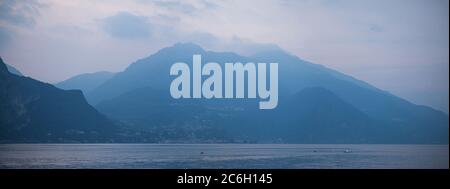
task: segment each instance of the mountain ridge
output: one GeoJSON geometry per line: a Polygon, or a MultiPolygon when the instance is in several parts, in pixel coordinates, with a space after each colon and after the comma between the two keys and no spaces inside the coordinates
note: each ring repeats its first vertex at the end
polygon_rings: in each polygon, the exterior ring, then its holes
{"type": "Polygon", "coordinates": [[[57,87],[64,90],[77,89],[81,90],[85,94],[89,93],[92,90],[96,88],[107,80],[114,76],[114,73],[111,72],[101,71],[99,72],[98,72],[82,74],[77,75],[63,81],[53,84],[57,87]]]}
{"type": "Polygon", "coordinates": [[[96,78],[81,74],[83,83],[97,83],[97,87],[79,90],[62,90],[46,83],[9,73],[1,57],[0,70],[0,110],[1,132],[0,141],[14,139],[21,141],[57,141],[61,142],[76,141],[111,141],[205,143],[241,142],[262,143],[381,143],[448,144],[448,115],[440,111],[424,106],[416,105],[355,78],[323,66],[305,61],[300,58],[278,49],[247,57],[231,52],[223,52],[207,51],[194,43],[178,43],[172,46],[164,48],[145,58],[137,60],[123,71],[115,74],[101,82],[95,82],[96,78]],[[192,54],[202,54],[202,63],[215,62],[219,64],[241,62],[268,63],[275,62],[279,63],[279,106],[271,111],[258,110],[257,105],[260,99],[174,99],[170,97],[169,90],[170,83],[174,77],[169,75],[170,66],[177,61],[192,64],[192,54]]]}
{"type": "MultiPolygon", "coordinates": [[[[113,102],[120,103],[122,94],[141,88],[149,87],[158,90],[167,90],[173,77],[169,77],[169,67],[176,62],[183,62],[191,64],[193,54],[202,54],[202,63],[209,62],[216,62],[220,64],[239,62],[243,63],[252,62],[279,62],[279,71],[280,105],[291,96],[308,88],[322,88],[332,93],[329,97],[333,97],[337,101],[342,101],[355,108],[373,121],[372,125],[377,124],[387,132],[393,132],[401,136],[397,141],[391,138],[385,141],[405,143],[411,142],[424,143],[448,143],[448,117],[445,113],[426,107],[416,105],[362,81],[323,66],[307,62],[297,57],[283,51],[269,52],[251,57],[246,57],[230,52],[223,52],[205,51],[200,46],[190,43],[178,43],[173,46],[164,48],[148,57],[136,61],[116,77],[106,82],[109,86],[102,87],[115,89],[102,91],[100,87],[93,91],[94,93],[100,91],[100,94],[110,93],[109,99],[112,104],[95,106],[108,115],[109,110],[103,107],[115,107],[113,102]],[[133,86],[120,89],[121,85],[133,82],[133,86]],[[399,130],[395,127],[403,128],[399,130]]],[[[227,101],[216,99],[211,100],[201,100],[197,103],[205,104],[206,113],[210,108],[214,109],[226,107],[233,109],[242,109],[246,111],[254,105],[252,100],[243,101],[233,100],[227,101]]],[[[203,115],[205,119],[215,120],[216,124],[220,124],[221,117],[212,118],[208,115],[218,114],[235,115],[237,112],[229,112],[220,110],[221,112],[212,111],[203,115]]],[[[252,111],[244,113],[254,117],[248,119],[255,121],[257,117],[264,117],[252,111]]],[[[230,125],[242,125],[237,122],[223,121],[230,125]]],[[[148,119],[138,111],[135,115],[141,115],[143,120],[148,119]]],[[[244,123],[246,119],[236,119],[244,123]]],[[[98,105],[101,100],[95,99],[98,105]]],[[[325,91],[316,91],[321,94],[325,91]]],[[[341,103],[343,107],[348,106],[341,103]]]]}
{"type": "Polygon", "coordinates": [[[14,67],[10,65],[6,64],[7,70],[11,73],[16,75],[23,76],[23,75],[19,70],[14,67]]]}

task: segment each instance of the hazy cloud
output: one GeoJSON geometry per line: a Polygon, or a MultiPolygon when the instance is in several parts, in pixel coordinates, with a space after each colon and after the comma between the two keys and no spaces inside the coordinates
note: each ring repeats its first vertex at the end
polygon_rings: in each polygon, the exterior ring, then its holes
{"type": "Polygon", "coordinates": [[[21,1],[11,0],[3,0],[1,1],[0,2],[0,20],[9,24],[11,24],[21,26],[33,26],[35,23],[35,16],[39,15],[39,9],[44,5],[34,0],[25,0],[21,1]]]}
{"type": "Polygon", "coordinates": [[[170,11],[174,11],[178,13],[182,13],[188,15],[201,15],[201,11],[208,10],[210,11],[220,7],[219,6],[218,4],[214,3],[214,1],[202,0],[190,0],[192,1],[187,0],[183,1],[175,0],[157,0],[155,1],[151,1],[157,6],[166,9],[170,11]]]}
{"type": "Polygon", "coordinates": [[[376,24],[372,24],[371,26],[370,24],[369,30],[375,32],[383,32],[384,30],[384,28],[383,27],[376,24]]]}
{"type": "Polygon", "coordinates": [[[7,28],[0,26],[0,48],[8,47],[7,46],[8,44],[11,40],[11,36],[10,32],[7,28]]]}
{"type": "Polygon", "coordinates": [[[153,1],[154,4],[158,6],[172,10],[174,10],[178,12],[182,12],[187,14],[191,14],[197,10],[192,4],[185,3],[184,1],[161,1],[157,0],[159,1],[153,1]]]}
{"type": "Polygon", "coordinates": [[[112,16],[106,18],[101,21],[101,25],[104,31],[113,37],[125,39],[135,39],[149,37],[151,33],[151,29],[152,27],[147,17],[142,16],[138,16],[127,12],[120,12],[112,16]]]}

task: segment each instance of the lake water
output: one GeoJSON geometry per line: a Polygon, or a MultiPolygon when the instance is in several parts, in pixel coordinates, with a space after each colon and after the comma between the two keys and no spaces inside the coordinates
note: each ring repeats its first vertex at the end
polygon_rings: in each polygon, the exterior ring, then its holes
{"type": "Polygon", "coordinates": [[[300,144],[1,144],[0,149],[0,168],[138,168],[290,168],[397,168],[432,168],[449,169],[449,145],[320,145],[314,144],[308,145],[300,144]]]}

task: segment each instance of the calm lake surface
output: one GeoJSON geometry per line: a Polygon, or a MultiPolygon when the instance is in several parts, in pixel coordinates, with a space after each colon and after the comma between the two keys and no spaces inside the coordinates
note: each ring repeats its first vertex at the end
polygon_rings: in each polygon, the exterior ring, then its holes
{"type": "Polygon", "coordinates": [[[449,145],[321,145],[313,144],[309,145],[299,144],[0,144],[0,168],[115,168],[428,168],[449,169],[449,145]]]}

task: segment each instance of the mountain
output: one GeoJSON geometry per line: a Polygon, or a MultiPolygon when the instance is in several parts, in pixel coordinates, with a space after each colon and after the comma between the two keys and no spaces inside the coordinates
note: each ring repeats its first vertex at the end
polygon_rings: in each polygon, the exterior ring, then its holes
{"type": "Polygon", "coordinates": [[[271,142],[277,141],[287,143],[379,143],[385,139],[378,136],[379,130],[377,127],[378,123],[353,106],[341,99],[330,91],[326,89],[317,87],[306,88],[286,98],[273,112],[256,110],[240,112],[236,117],[229,120],[239,120],[239,126],[232,126],[236,133],[240,133],[247,138],[251,138],[258,141],[271,142]]]}
{"type": "Polygon", "coordinates": [[[15,75],[8,72],[7,68],[2,59],[0,57],[0,141],[5,142],[105,142],[113,140],[115,133],[119,132],[116,125],[88,104],[79,90],[71,90],[67,91],[59,89],[51,85],[26,77],[15,75]]]}
{"type": "Polygon", "coordinates": [[[304,61],[296,57],[281,51],[275,51],[256,55],[252,57],[258,62],[280,62],[279,71],[281,85],[288,89],[288,93],[310,87],[319,87],[324,88],[332,92],[342,99],[355,107],[379,123],[379,127],[388,128],[387,132],[392,132],[400,130],[406,130],[395,138],[405,137],[402,143],[448,143],[448,132],[449,120],[448,115],[440,111],[424,106],[416,105],[382,90],[376,88],[367,83],[322,66],[304,61]],[[286,63],[282,67],[281,63],[286,63]],[[290,62],[294,64],[287,64],[290,62]]]}
{"type": "Polygon", "coordinates": [[[163,90],[167,89],[171,80],[168,73],[171,65],[176,61],[192,62],[192,55],[195,53],[205,54],[205,50],[194,44],[188,43],[186,44],[177,44],[170,48],[165,48],[151,56],[137,61],[129,66],[125,71],[117,73],[110,79],[106,81],[98,87],[86,95],[88,101],[95,105],[101,102],[101,101],[111,99],[131,90],[150,86],[155,89],[163,90]]]}
{"type": "Polygon", "coordinates": [[[13,74],[20,76],[23,76],[23,74],[15,68],[13,66],[7,65],[6,66],[8,71],[13,74]]]}
{"type": "MultiPolygon", "coordinates": [[[[199,46],[191,43],[178,43],[173,46],[165,48],[146,58],[136,61],[125,70],[117,74],[86,95],[89,101],[105,114],[114,118],[139,127],[155,128],[170,125],[194,130],[204,127],[217,129],[227,136],[231,136],[236,139],[260,142],[270,142],[279,141],[293,143],[421,143],[448,143],[448,130],[449,120],[446,114],[428,107],[416,105],[354,78],[323,66],[311,63],[278,49],[256,54],[250,57],[241,56],[234,53],[206,51],[199,46]],[[169,97],[169,87],[173,77],[169,75],[170,66],[176,62],[184,62],[192,66],[192,54],[202,54],[202,64],[209,62],[216,62],[220,64],[239,62],[275,62],[279,63],[279,105],[275,110],[262,111],[257,108],[258,100],[240,99],[194,99],[174,100],[169,97]]],[[[210,134],[215,137],[220,135],[210,134]]]]}
{"type": "Polygon", "coordinates": [[[72,77],[64,81],[55,84],[56,87],[66,90],[77,89],[81,90],[85,94],[89,93],[92,90],[96,88],[106,81],[107,80],[114,76],[114,73],[101,71],[103,72],[101,72],[82,74],[72,77]]]}

